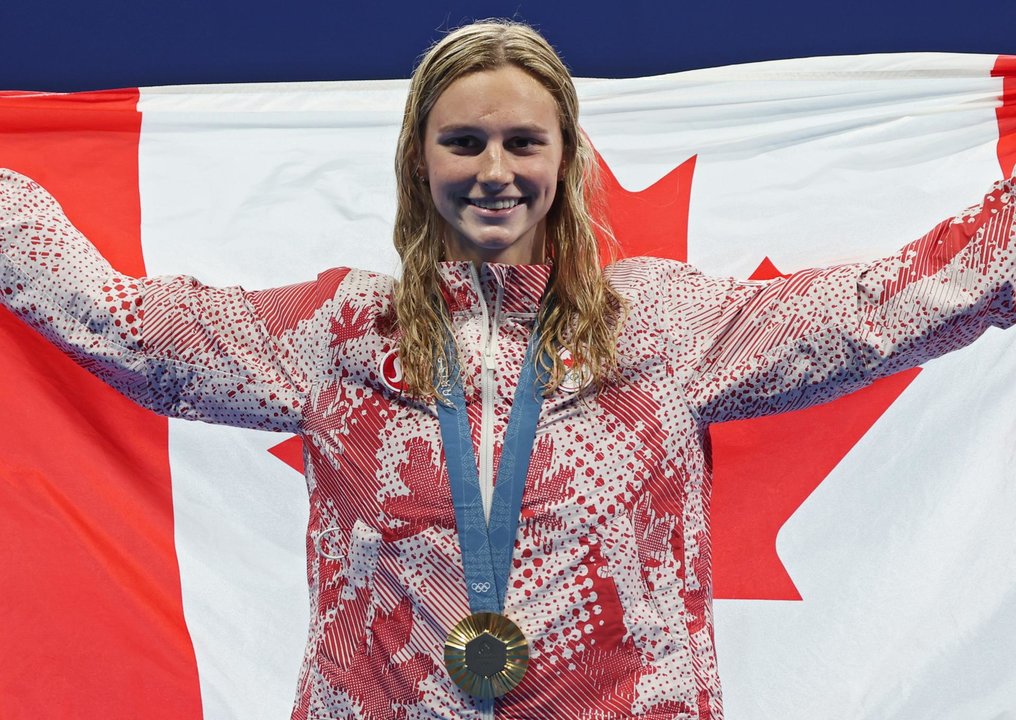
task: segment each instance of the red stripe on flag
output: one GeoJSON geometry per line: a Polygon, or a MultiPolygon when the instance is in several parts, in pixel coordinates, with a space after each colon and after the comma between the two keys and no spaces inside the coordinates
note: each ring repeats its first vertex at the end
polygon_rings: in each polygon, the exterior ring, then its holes
{"type": "MultiPolygon", "coordinates": [[[[201,718],[201,706],[195,657],[183,616],[179,571],[175,555],[166,422],[105,387],[3,310],[0,319],[0,473],[0,653],[0,717],[11,720],[45,717],[73,717],[85,720],[201,718]]],[[[141,119],[134,90],[64,95],[0,93],[0,164],[33,177],[55,195],[73,221],[123,273],[142,274],[137,152],[141,119]]]]}
{"type": "Polygon", "coordinates": [[[1000,55],[997,59],[991,76],[1003,78],[1003,85],[1002,104],[996,111],[999,129],[998,156],[1004,177],[1008,177],[1016,172],[1016,56],[1006,55],[1000,55]]]}

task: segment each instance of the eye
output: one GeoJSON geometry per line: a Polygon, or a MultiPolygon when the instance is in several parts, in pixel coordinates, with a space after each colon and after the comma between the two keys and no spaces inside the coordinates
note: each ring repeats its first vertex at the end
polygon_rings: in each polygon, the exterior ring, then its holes
{"type": "Polygon", "coordinates": [[[529,151],[533,151],[545,143],[535,137],[519,136],[510,139],[506,143],[506,148],[515,151],[525,152],[529,151]]]}
{"type": "Polygon", "coordinates": [[[482,143],[476,136],[470,135],[456,135],[443,138],[439,141],[441,145],[457,151],[476,151],[482,147],[482,143]]]}

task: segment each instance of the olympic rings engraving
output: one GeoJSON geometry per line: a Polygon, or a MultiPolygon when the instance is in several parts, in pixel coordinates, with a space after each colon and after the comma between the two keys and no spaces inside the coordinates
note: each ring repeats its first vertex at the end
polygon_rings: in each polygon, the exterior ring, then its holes
{"type": "Polygon", "coordinates": [[[491,583],[487,582],[483,582],[481,583],[472,583],[471,587],[474,592],[483,593],[489,592],[491,588],[491,583]]]}

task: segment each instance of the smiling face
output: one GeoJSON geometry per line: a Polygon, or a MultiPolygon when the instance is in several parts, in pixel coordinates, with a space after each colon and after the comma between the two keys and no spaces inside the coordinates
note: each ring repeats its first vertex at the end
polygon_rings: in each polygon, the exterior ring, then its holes
{"type": "Polygon", "coordinates": [[[423,169],[435,207],[445,222],[445,259],[519,264],[544,261],[544,222],[553,202],[562,172],[563,142],[556,102],[550,92],[528,73],[510,64],[494,70],[474,72],[456,80],[438,97],[427,118],[423,141],[423,169]]]}

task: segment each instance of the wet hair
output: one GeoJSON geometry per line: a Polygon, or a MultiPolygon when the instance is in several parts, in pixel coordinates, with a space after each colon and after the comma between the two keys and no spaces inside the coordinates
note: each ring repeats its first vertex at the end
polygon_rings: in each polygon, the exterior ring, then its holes
{"type": "Polygon", "coordinates": [[[469,74],[513,66],[525,71],[551,93],[557,107],[563,141],[563,171],[556,197],[545,219],[544,256],[553,266],[538,318],[542,332],[542,348],[551,361],[545,393],[553,392],[568,372],[559,355],[559,348],[568,349],[579,371],[600,390],[617,372],[617,335],[623,308],[622,299],[603,277],[596,231],[612,239],[601,212],[592,210],[599,195],[598,168],[594,154],[578,123],[578,98],[569,72],[553,48],[539,33],[527,25],[513,21],[489,20],[460,27],[439,40],[423,55],[412,76],[396,154],[397,210],[393,241],[402,261],[402,276],[395,289],[395,312],[400,333],[399,348],[405,391],[416,397],[442,397],[435,384],[436,371],[440,386],[455,359],[446,357],[446,341],[452,325],[441,291],[438,265],[444,257],[445,224],[438,212],[423,177],[423,143],[428,115],[441,94],[456,80],[469,74]]]}

